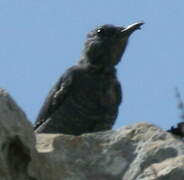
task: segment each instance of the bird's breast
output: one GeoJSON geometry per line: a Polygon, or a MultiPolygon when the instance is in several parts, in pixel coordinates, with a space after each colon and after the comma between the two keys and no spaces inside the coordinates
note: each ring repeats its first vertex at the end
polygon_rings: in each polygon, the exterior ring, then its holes
{"type": "Polygon", "coordinates": [[[84,75],[77,79],[76,78],[74,85],[72,89],[71,98],[72,104],[81,111],[85,111],[87,113],[95,112],[100,114],[107,111],[108,106],[112,107],[114,104],[116,107],[117,97],[114,86],[115,82],[114,83],[115,79],[104,76],[94,76],[84,75]]]}

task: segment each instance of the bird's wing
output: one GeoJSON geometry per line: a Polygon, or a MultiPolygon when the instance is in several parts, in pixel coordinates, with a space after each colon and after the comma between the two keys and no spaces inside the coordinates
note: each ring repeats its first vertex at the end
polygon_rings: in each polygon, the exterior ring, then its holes
{"type": "Polygon", "coordinates": [[[61,106],[66,96],[66,95],[69,91],[69,89],[72,83],[73,75],[72,71],[70,68],[58,81],[55,85],[51,90],[44,103],[42,107],[35,123],[34,130],[35,130],[43,124],[48,118],[52,114],[61,106]]]}

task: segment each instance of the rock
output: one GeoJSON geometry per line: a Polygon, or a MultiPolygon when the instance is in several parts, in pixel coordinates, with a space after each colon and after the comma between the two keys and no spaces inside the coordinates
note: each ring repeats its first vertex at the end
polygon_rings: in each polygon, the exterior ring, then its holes
{"type": "Polygon", "coordinates": [[[75,136],[59,134],[36,134],[37,143],[35,143],[35,138],[32,126],[25,115],[7,93],[7,92],[1,89],[0,92],[0,179],[3,180],[86,180],[184,180],[184,144],[182,140],[177,138],[155,126],[147,123],[140,123],[121,128],[121,129],[75,136]]]}
{"type": "Polygon", "coordinates": [[[10,180],[14,179],[21,180],[33,180],[34,178],[29,175],[29,164],[32,158],[32,154],[36,153],[34,146],[35,146],[35,137],[32,128],[31,124],[27,121],[26,116],[20,109],[4,89],[0,89],[0,180],[10,180]]]}
{"type": "Polygon", "coordinates": [[[180,180],[184,180],[184,145],[182,141],[176,139],[170,134],[153,125],[145,123],[141,123],[125,127],[118,130],[115,130],[90,134],[85,134],[81,136],[73,136],[57,134],[37,134],[37,148],[39,152],[43,154],[45,160],[45,164],[49,162],[50,166],[46,172],[45,170],[45,179],[49,176],[48,180],[53,179],[90,180],[153,180],[166,180],[164,179],[180,180]]]}

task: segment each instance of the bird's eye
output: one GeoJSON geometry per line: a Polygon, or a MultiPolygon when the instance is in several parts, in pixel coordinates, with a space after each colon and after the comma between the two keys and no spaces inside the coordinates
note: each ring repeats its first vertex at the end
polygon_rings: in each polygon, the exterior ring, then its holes
{"type": "Polygon", "coordinates": [[[108,28],[99,28],[101,29],[97,29],[97,35],[100,37],[112,37],[115,33],[114,29],[110,28],[106,29],[108,28]]]}
{"type": "Polygon", "coordinates": [[[99,29],[98,28],[97,33],[100,33],[101,31],[101,29],[99,29]]]}
{"type": "Polygon", "coordinates": [[[102,29],[98,29],[97,32],[98,35],[101,36],[105,35],[105,30],[101,28],[102,29]]]}

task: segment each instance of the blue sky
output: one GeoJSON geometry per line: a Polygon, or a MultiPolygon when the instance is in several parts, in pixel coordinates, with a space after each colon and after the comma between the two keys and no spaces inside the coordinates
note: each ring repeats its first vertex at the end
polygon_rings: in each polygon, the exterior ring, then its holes
{"type": "Polygon", "coordinates": [[[69,67],[77,63],[81,52],[86,35],[86,33],[98,25],[103,24],[128,25],[134,22],[142,20],[146,23],[141,30],[136,32],[131,36],[129,44],[121,63],[117,66],[118,70],[118,75],[123,87],[124,98],[116,124],[115,128],[130,124],[137,122],[146,121],[157,125],[165,129],[178,122],[180,113],[176,106],[177,102],[174,93],[174,88],[178,87],[181,93],[184,97],[184,55],[183,51],[184,13],[183,9],[184,5],[184,0],[179,0],[175,1],[171,0],[129,0],[125,1],[119,0],[95,0],[91,1],[77,0],[78,1],[66,0],[1,0],[0,7],[0,86],[8,90],[15,100],[24,110],[27,114],[29,120],[34,121],[43,102],[50,89],[62,73],[69,67]]]}

